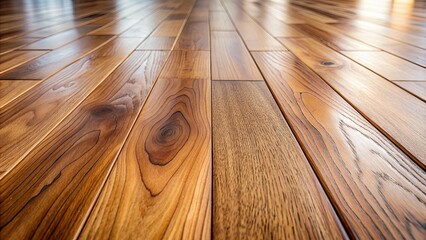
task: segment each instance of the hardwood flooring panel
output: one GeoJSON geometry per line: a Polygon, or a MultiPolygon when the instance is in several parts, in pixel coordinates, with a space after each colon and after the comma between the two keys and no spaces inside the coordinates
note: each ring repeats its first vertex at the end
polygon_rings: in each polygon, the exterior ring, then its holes
{"type": "Polygon", "coordinates": [[[83,26],[56,34],[53,35],[49,37],[47,37],[21,48],[21,49],[44,50],[50,50],[58,48],[83,36],[87,33],[99,27],[97,26],[93,26],[89,25],[87,26],[83,26]]]}
{"type": "Polygon", "coordinates": [[[170,50],[172,49],[177,38],[181,31],[184,24],[185,24],[185,20],[165,20],[153,31],[149,37],[145,39],[145,40],[136,50],[170,50]]]}
{"type": "Polygon", "coordinates": [[[4,108],[0,110],[0,154],[2,158],[0,162],[0,178],[3,177],[15,166],[50,132],[77,106],[132,52],[141,41],[141,39],[130,38],[132,39],[116,39],[94,52],[83,58],[42,82],[35,87],[23,94],[17,99],[9,104],[4,108]]]}
{"type": "Polygon", "coordinates": [[[18,39],[14,39],[2,41],[0,43],[0,56],[4,54],[8,53],[23,46],[36,41],[39,39],[37,38],[20,38],[18,39]]]}
{"type": "Polygon", "coordinates": [[[0,224],[1,226],[0,235],[5,238],[12,239],[33,237],[32,238],[75,238],[91,210],[124,142],[142,107],[145,99],[167,56],[167,52],[140,52],[133,54],[109,76],[62,122],[17,166],[5,177],[0,180],[2,188],[0,199],[2,203],[0,224]]]}
{"type": "Polygon", "coordinates": [[[376,50],[378,49],[364,43],[348,37],[342,34],[331,31],[326,31],[322,30],[310,25],[304,24],[300,24],[298,25],[291,25],[297,30],[303,33],[306,37],[310,37],[316,39],[321,42],[325,45],[337,51],[352,50],[376,50]]]}
{"type": "Polygon", "coordinates": [[[426,68],[421,67],[417,65],[395,56],[385,52],[365,52],[352,51],[348,52],[342,52],[343,54],[380,75],[390,80],[396,80],[419,81],[426,81],[426,68]]]}
{"type": "Polygon", "coordinates": [[[268,33],[252,19],[234,4],[226,2],[225,6],[228,11],[228,13],[240,35],[250,51],[256,51],[279,50],[286,50],[284,46],[280,43],[268,33]]]}
{"type": "Polygon", "coordinates": [[[426,176],[425,172],[351,106],[328,85],[302,62],[289,52],[254,52],[254,57],[265,77],[281,109],[306,153],[341,217],[348,225],[355,238],[360,239],[371,238],[402,239],[421,238],[426,232],[422,225],[426,210],[426,176]]]}
{"type": "Polygon", "coordinates": [[[89,33],[89,35],[117,35],[123,32],[131,27],[140,21],[137,19],[122,19],[98,29],[89,33]]]}
{"type": "Polygon", "coordinates": [[[213,197],[213,237],[220,239],[314,239],[322,238],[331,239],[344,239],[345,235],[341,231],[341,226],[328,200],[308,162],[264,82],[213,81],[213,154],[214,158],[213,169],[214,188],[213,197]]]}
{"type": "Polygon", "coordinates": [[[41,56],[44,54],[48,53],[48,51],[13,51],[3,55],[0,55],[0,73],[2,73],[15,67],[16,67],[41,56]]]}
{"type": "Polygon", "coordinates": [[[152,36],[173,37],[177,37],[181,31],[181,30],[185,23],[185,20],[165,20],[167,21],[163,21],[155,30],[152,34],[152,36]]]}
{"type": "Polygon", "coordinates": [[[152,37],[149,37],[136,49],[141,50],[171,50],[173,47],[176,37],[161,37],[150,36],[152,37]]]}
{"type": "Polygon", "coordinates": [[[38,83],[40,82],[37,80],[23,80],[25,81],[19,80],[0,80],[0,108],[3,108],[6,104],[10,102],[38,83]]]}
{"type": "Polygon", "coordinates": [[[212,45],[212,50],[211,54],[212,62],[212,80],[264,80],[251,56],[238,34],[233,31],[231,32],[211,31],[212,45]]]}
{"type": "Polygon", "coordinates": [[[305,38],[307,39],[296,39],[292,40],[280,39],[284,44],[288,48],[307,65],[311,68],[356,108],[388,137],[399,146],[419,164],[424,170],[426,161],[426,150],[423,145],[426,141],[426,125],[418,124],[426,120],[426,105],[420,100],[386,80],[338,53],[314,40],[305,38]]]}
{"type": "Polygon", "coordinates": [[[96,238],[115,238],[119,239],[134,238],[156,239],[160,238],[209,239],[211,235],[211,107],[209,71],[209,53],[201,51],[173,51],[149,96],[136,123],[127,140],[91,214],[80,235],[81,239],[96,238]]]}
{"type": "Polygon", "coordinates": [[[170,10],[159,10],[150,15],[121,34],[122,37],[136,37],[145,38],[149,36],[158,26],[161,22],[169,16],[171,12],[170,10]]]}
{"type": "Polygon", "coordinates": [[[409,81],[394,81],[394,83],[398,85],[404,89],[410,92],[420,98],[424,101],[426,101],[426,82],[422,82],[416,81],[413,82],[409,81]]]}
{"type": "Polygon", "coordinates": [[[180,35],[174,48],[176,50],[210,50],[210,44],[209,40],[210,36],[209,31],[209,26],[208,22],[187,21],[180,35]]]}
{"type": "Polygon", "coordinates": [[[235,29],[227,13],[225,12],[210,12],[210,29],[213,31],[234,31],[235,29]]]}
{"type": "Polygon", "coordinates": [[[112,39],[112,36],[87,36],[70,43],[64,46],[54,50],[40,57],[30,61],[6,72],[0,74],[0,79],[15,79],[19,80],[30,79],[43,79],[57,72],[68,65],[87,54],[97,49],[112,39]]]}

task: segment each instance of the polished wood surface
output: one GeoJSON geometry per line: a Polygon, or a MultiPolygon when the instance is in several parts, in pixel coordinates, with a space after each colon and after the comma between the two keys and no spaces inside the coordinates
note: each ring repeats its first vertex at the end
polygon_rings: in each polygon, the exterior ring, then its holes
{"type": "Polygon", "coordinates": [[[296,0],[253,1],[249,0],[157,0],[23,1],[1,0],[0,5],[0,239],[329,239],[423,239],[426,234],[426,9],[425,1],[403,0],[296,0]]]}
{"type": "Polygon", "coordinates": [[[214,127],[213,140],[213,177],[214,181],[213,190],[213,235],[219,239],[242,239],[246,236],[251,236],[256,239],[262,239],[266,237],[272,239],[287,239],[291,238],[302,239],[341,239],[346,238],[339,229],[340,225],[336,220],[335,214],[297,142],[264,82],[218,81],[214,81],[212,91],[213,103],[212,110],[214,127]],[[264,216],[274,216],[274,220],[265,219],[264,216]],[[288,218],[296,214],[298,218],[288,218]],[[277,144],[285,142],[284,146],[277,144]],[[309,194],[312,198],[305,198],[309,194]],[[298,229],[294,233],[291,229],[298,229]]]}

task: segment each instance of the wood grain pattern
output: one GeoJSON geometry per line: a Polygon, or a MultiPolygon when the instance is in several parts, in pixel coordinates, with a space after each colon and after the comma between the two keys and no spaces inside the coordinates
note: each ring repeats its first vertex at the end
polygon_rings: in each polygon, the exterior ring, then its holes
{"type": "Polygon", "coordinates": [[[132,238],[160,239],[161,238],[206,239],[210,238],[211,216],[211,131],[209,64],[209,52],[183,51],[173,51],[153,89],[118,159],[84,228],[80,237],[84,239],[103,238],[123,239],[132,238]]]}
{"type": "Polygon", "coordinates": [[[340,225],[327,198],[296,141],[267,88],[264,82],[250,82],[214,81],[213,86],[213,147],[214,165],[213,236],[219,239],[327,239],[342,239],[346,236],[340,232],[340,225]]]}
{"type": "Polygon", "coordinates": [[[212,50],[211,54],[212,64],[212,79],[215,80],[264,80],[263,79],[259,71],[250,54],[244,45],[244,44],[236,32],[229,32],[211,31],[212,43],[212,50]]]}
{"type": "Polygon", "coordinates": [[[145,18],[141,21],[134,25],[123,33],[122,32],[121,36],[126,37],[136,37],[143,38],[148,37],[151,33],[151,32],[155,30],[158,26],[171,12],[170,10],[161,10],[157,11],[145,18]]]}
{"type": "Polygon", "coordinates": [[[0,80],[0,108],[1,108],[8,103],[19,96],[39,82],[38,80],[32,80],[34,81],[28,80],[21,81],[17,80],[0,80]]]}
{"type": "MultiPolygon", "coordinates": [[[[0,44],[0,55],[2,55],[8,53],[25,45],[36,41],[39,39],[37,38],[19,38],[21,39],[16,39],[1,41],[0,44]]],[[[5,37],[1,37],[2,40],[5,37]]]]}
{"type": "Polygon", "coordinates": [[[394,83],[398,85],[415,95],[420,98],[424,101],[426,101],[426,82],[422,82],[414,81],[416,82],[404,81],[394,81],[394,83]]]}
{"type": "Polygon", "coordinates": [[[9,104],[4,108],[0,109],[0,154],[2,158],[0,162],[0,177],[2,177],[21,161],[24,156],[42,140],[65,117],[97,86],[120,64],[141,41],[141,39],[133,39],[117,39],[59,72],[52,77],[45,80],[29,91],[23,94],[16,100],[9,104]],[[15,126],[20,126],[18,130],[15,126]]]}
{"type": "Polygon", "coordinates": [[[23,64],[48,52],[49,51],[13,51],[3,55],[0,55],[0,73],[2,73],[13,68],[23,64]]]}
{"type": "Polygon", "coordinates": [[[425,170],[426,156],[426,150],[423,145],[426,141],[426,125],[417,124],[426,120],[426,105],[420,100],[386,80],[341,55],[313,40],[306,38],[307,39],[288,40],[284,39],[280,40],[297,56],[308,66],[313,69],[319,75],[348,101],[354,106],[368,119],[396,144],[402,148],[407,154],[414,158],[421,167],[425,170]],[[411,126],[417,126],[415,129],[411,126]]]}
{"type": "Polygon", "coordinates": [[[389,80],[395,80],[418,81],[426,81],[426,69],[390,54],[382,51],[378,52],[358,52],[353,51],[349,52],[344,52],[342,53],[355,61],[368,68],[389,80]]]}
{"type": "Polygon", "coordinates": [[[209,16],[210,16],[210,29],[213,31],[234,31],[235,29],[229,17],[226,12],[211,12],[209,16]]]}
{"type": "Polygon", "coordinates": [[[23,47],[20,49],[32,49],[38,50],[36,49],[48,50],[55,49],[84,36],[87,33],[94,30],[94,29],[98,28],[98,26],[94,26],[88,25],[90,26],[83,26],[73,29],[72,29],[47,37],[23,47]]]}
{"type": "Polygon", "coordinates": [[[132,26],[136,24],[139,20],[135,19],[123,19],[118,21],[107,25],[101,28],[96,30],[89,33],[89,35],[116,35],[121,33],[128,29],[132,26]]]}
{"type": "Polygon", "coordinates": [[[80,105],[54,130],[16,167],[4,178],[0,182],[2,189],[0,196],[2,204],[0,215],[0,235],[4,238],[8,239],[29,238],[52,238],[57,239],[66,236],[70,238],[77,236],[99,193],[133,124],[141,109],[146,96],[152,84],[158,75],[167,55],[167,52],[137,52],[132,55],[93,91],[84,102],[80,105]]]}
{"type": "Polygon", "coordinates": [[[209,31],[209,26],[208,22],[189,21],[189,19],[185,25],[174,48],[176,50],[210,50],[210,45],[209,38],[210,40],[209,31]]]}
{"type": "Polygon", "coordinates": [[[253,55],[288,121],[308,156],[322,183],[328,191],[334,205],[357,239],[376,238],[395,239],[420,239],[426,232],[422,226],[426,218],[426,175],[424,171],[365,119],[328,85],[312,71],[293,55],[287,52],[257,52],[253,55]]]}
{"type": "Polygon", "coordinates": [[[43,79],[53,74],[64,67],[65,67],[78,59],[100,47],[112,39],[110,36],[86,36],[48,53],[40,57],[4,73],[0,74],[0,79],[15,79],[19,80],[30,79],[43,79]]]}

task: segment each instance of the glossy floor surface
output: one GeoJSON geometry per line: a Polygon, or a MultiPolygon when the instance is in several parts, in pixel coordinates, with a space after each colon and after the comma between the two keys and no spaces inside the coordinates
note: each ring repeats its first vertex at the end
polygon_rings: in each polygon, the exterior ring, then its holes
{"type": "Polygon", "coordinates": [[[0,239],[162,239],[355,239],[426,239],[426,5],[424,1],[399,0],[349,1],[315,0],[197,0],[13,1],[1,1],[0,19],[0,239]]]}

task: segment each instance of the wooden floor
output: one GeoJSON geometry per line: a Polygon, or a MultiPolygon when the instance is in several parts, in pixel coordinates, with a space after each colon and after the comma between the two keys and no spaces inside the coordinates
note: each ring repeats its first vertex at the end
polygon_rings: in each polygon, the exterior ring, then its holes
{"type": "Polygon", "coordinates": [[[186,0],[18,1],[0,1],[0,239],[266,239],[426,239],[426,2],[407,0],[298,0],[186,0]]]}

